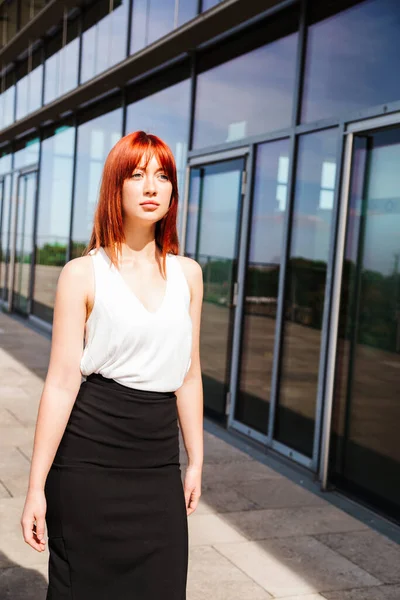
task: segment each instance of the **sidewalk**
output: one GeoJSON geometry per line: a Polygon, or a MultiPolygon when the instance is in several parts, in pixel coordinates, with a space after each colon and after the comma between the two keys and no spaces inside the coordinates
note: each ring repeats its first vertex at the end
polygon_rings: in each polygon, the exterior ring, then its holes
{"type": "MultiPolygon", "coordinates": [[[[282,470],[263,464],[248,453],[226,442],[227,434],[218,436],[218,427],[205,421],[205,458],[202,495],[199,507],[189,518],[190,556],[188,583],[188,600],[266,600],[270,598],[282,598],[289,600],[400,600],[400,546],[356,518],[327,501],[309,481],[306,487],[303,475],[289,478],[281,474],[282,470]]],[[[37,408],[49,359],[50,341],[4,313],[0,313],[0,600],[45,600],[48,553],[38,554],[23,541],[19,522],[25,497],[37,408]]],[[[182,470],[184,474],[184,456],[182,452],[182,470]]]]}

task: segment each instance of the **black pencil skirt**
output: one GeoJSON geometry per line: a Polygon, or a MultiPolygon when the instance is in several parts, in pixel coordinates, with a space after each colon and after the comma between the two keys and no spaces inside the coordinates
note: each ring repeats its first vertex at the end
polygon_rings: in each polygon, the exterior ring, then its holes
{"type": "Polygon", "coordinates": [[[188,562],[188,525],[179,459],[179,435],[175,394],[133,389],[93,373],[81,385],[66,428],[47,478],[45,488],[47,505],[46,518],[49,552],[49,584],[46,600],[185,600],[188,562]]]}

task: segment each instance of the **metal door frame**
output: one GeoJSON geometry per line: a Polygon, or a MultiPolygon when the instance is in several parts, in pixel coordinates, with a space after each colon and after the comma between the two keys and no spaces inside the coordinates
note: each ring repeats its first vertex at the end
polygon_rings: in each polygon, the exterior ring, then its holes
{"type": "Polygon", "coordinates": [[[348,214],[351,186],[353,150],[354,144],[354,135],[361,133],[366,133],[381,128],[400,125],[400,111],[383,116],[350,123],[346,125],[344,133],[345,139],[345,144],[341,186],[336,243],[335,260],[332,288],[330,322],[330,334],[327,345],[327,359],[325,377],[324,404],[322,423],[322,432],[319,471],[318,475],[321,483],[321,489],[326,490],[328,485],[328,472],[330,448],[330,437],[332,417],[336,359],[337,351],[337,341],[342,283],[343,262],[345,249],[348,214]]]}
{"type": "Polygon", "coordinates": [[[228,418],[227,426],[232,426],[238,376],[238,372],[243,301],[244,280],[246,268],[246,249],[247,245],[251,182],[253,163],[253,146],[246,145],[230,150],[195,156],[188,159],[184,200],[182,212],[182,241],[181,246],[183,255],[185,250],[188,210],[190,190],[190,181],[191,169],[217,163],[221,163],[238,158],[243,158],[245,178],[242,177],[242,195],[240,208],[241,218],[238,225],[237,279],[234,283],[234,293],[237,299],[235,307],[231,347],[229,348],[231,365],[227,396],[225,404],[225,414],[228,418]]]}
{"type": "MultiPolygon", "coordinates": [[[[34,174],[36,178],[36,184],[33,201],[34,207],[34,212],[32,224],[32,235],[33,241],[35,236],[35,218],[37,207],[38,181],[39,177],[39,170],[38,165],[30,165],[23,168],[14,170],[17,179],[16,184],[15,204],[13,226],[13,236],[10,257],[10,270],[11,276],[8,291],[8,309],[10,312],[14,311],[13,301],[14,299],[14,287],[16,280],[16,253],[17,231],[19,212],[18,199],[20,191],[20,182],[22,177],[29,175],[34,174]]],[[[34,247],[33,243],[30,269],[29,282],[28,310],[25,316],[30,316],[33,291],[34,263],[35,265],[34,247]]],[[[16,312],[21,312],[17,310],[16,312]]]]}

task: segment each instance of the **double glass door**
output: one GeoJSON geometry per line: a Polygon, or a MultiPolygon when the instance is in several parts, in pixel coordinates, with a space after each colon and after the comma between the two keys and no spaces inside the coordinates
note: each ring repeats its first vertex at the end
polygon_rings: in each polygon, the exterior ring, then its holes
{"type": "Polygon", "coordinates": [[[215,417],[224,418],[229,409],[232,350],[237,292],[238,260],[242,203],[244,189],[246,162],[245,155],[227,160],[192,165],[191,170],[185,249],[185,254],[195,259],[203,268],[204,291],[200,349],[202,366],[205,408],[215,417]]]}
{"type": "Polygon", "coordinates": [[[348,191],[342,199],[347,206],[346,214],[343,218],[343,259],[339,265],[341,280],[339,301],[337,309],[338,331],[334,364],[333,406],[329,458],[329,479],[342,488],[398,519],[400,514],[400,450],[399,437],[400,415],[400,137],[400,125],[375,130],[357,131],[349,134],[347,160],[351,166],[348,179],[348,191]]]}
{"type": "Polygon", "coordinates": [[[17,176],[16,193],[14,251],[14,257],[12,291],[12,310],[24,315],[28,315],[31,311],[31,307],[33,284],[34,258],[34,226],[37,180],[37,170],[22,173],[17,176]]]}

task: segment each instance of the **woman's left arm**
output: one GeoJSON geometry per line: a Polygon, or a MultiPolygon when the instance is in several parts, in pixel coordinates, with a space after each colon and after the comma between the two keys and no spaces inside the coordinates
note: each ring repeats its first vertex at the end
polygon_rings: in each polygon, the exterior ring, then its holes
{"type": "Polygon", "coordinates": [[[188,465],[186,469],[184,481],[184,490],[187,515],[191,514],[197,507],[201,492],[201,483],[203,463],[203,392],[200,359],[200,327],[203,293],[203,282],[202,269],[196,261],[185,257],[179,257],[189,285],[191,295],[190,308],[190,313],[192,321],[192,340],[191,365],[182,385],[176,392],[179,423],[188,459],[188,465]]]}

